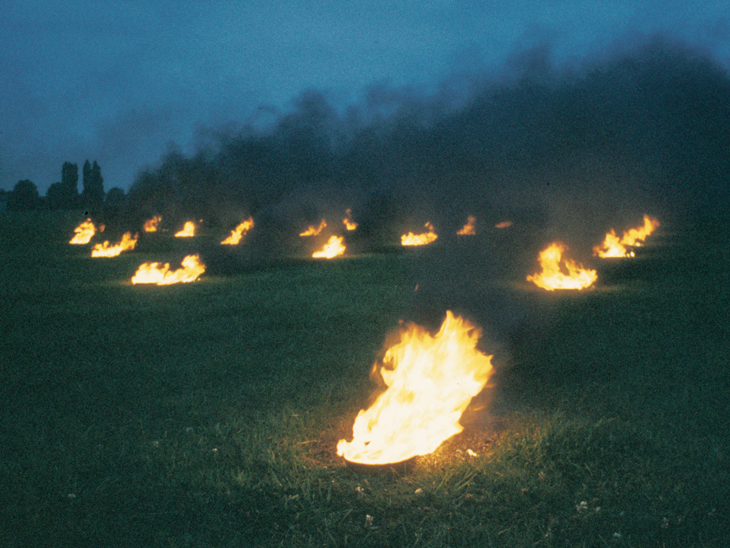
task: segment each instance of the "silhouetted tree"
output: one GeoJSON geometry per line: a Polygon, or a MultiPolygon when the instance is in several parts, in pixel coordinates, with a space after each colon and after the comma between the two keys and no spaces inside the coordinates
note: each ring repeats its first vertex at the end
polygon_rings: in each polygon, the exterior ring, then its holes
{"type": "Polygon", "coordinates": [[[96,212],[100,211],[104,202],[105,193],[103,187],[103,179],[100,168],[95,160],[92,166],[87,159],[83,167],[83,188],[81,196],[81,203],[82,207],[92,212],[96,212]]]}
{"type": "Polygon", "coordinates": [[[41,208],[43,202],[39,194],[37,186],[29,180],[20,180],[15,186],[12,192],[9,193],[7,203],[8,210],[13,211],[17,211],[36,210],[41,208]]]}

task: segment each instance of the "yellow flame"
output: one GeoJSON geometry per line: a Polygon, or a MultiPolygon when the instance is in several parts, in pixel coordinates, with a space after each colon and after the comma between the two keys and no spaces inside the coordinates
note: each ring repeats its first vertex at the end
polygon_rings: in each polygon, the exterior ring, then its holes
{"type": "Polygon", "coordinates": [[[435,232],[433,226],[429,221],[423,225],[427,228],[428,232],[420,234],[415,234],[411,232],[401,236],[401,242],[402,246],[420,246],[429,244],[438,238],[438,236],[435,232]]]}
{"type": "Polygon", "coordinates": [[[332,235],[321,251],[314,252],[312,256],[314,258],[323,258],[330,259],[344,254],[346,248],[343,244],[343,237],[332,235]]]}
{"type": "Polygon", "coordinates": [[[115,257],[119,255],[124,251],[135,249],[134,248],[137,242],[138,235],[136,233],[133,239],[130,232],[124,233],[120,242],[116,245],[110,246],[109,241],[105,241],[100,244],[95,244],[92,249],[91,256],[94,257],[115,257]]]}
{"type": "Polygon", "coordinates": [[[189,221],[184,224],[183,229],[173,235],[176,237],[194,237],[196,228],[194,222],[189,221]]]}
{"type": "Polygon", "coordinates": [[[647,237],[653,233],[660,225],[659,221],[644,214],[643,219],[644,223],[641,227],[634,228],[624,232],[623,236],[619,239],[613,228],[610,230],[602,244],[598,245],[593,248],[593,254],[602,258],[621,257],[632,257],[636,254],[626,247],[638,247],[642,246],[647,237]]]}
{"type": "Polygon", "coordinates": [[[91,219],[87,219],[74,229],[75,235],[70,241],[69,244],[80,245],[87,244],[91,239],[94,235],[96,231],[95,227],[91,219]]]}
{"type": "Polygon", "coordinates": [[[351,209],[346,209],[346,216],[342,221],[348,231],[353,231],[358,227],[358,223],[357,223],[352,220],[351,213],[351,209]]]}
{"type": "Polygon", "coordinates": [[[475,230],[475,226],[476,218],[473,216],[467,216],[467,222],[457,233],[457,235],[474,235],[476,234],[475,230]]]}
{"type": "Polygon", "coordinates": [[[546,290],[565,289],[581,290],[592,285],[597,280],[597,274],[595,270],[586,269],[581,265],[572,260],[562,258],[563,252],[567,250],[566,246],[558,242],[553,242],[539,254],[540,272],[527,276],[527,280],[546,290]]]}
{"type": "Polygon", "coordinates": [[[513,222],[511,221],[504,221],[495,225],[495,228],[502,229],[502,228],[506,228],[512,226],[513,222]]]}
{"type": "Polygon", "coordinates": [[[245,233],[247,233],[254,226],[254,222],[252,217],[250,217],[241,223],[231,232],[230,236],[225,239],[220,243],[223,245],[237,245],[240,241],[245,233]]]}
{"type": "Polygon", "coordinates": [[[143,230],[146,232],[157,232],[159,223],[161,221],[161,217],[156,215],[152,218],[146,221],[143,226],[143,230]]]}
{"type": "Polygon", "coordinates": [[[142,263],[131,280],[133,284],[149,284],[166,285],[178,283],[187,283],[195,281],[205,270],[205,265],[200,262],[198,255],[188,255],[183,259],[181,268],[171,271],[169,263],[162,264],[157,262],[147,263],[142,263]]]}
{"type": "Polygon", "coordinates": [[[298,235],[300,236],[315,236],[319,234],[327,225],[325,219],[322,219],[319,225],[315,227],[315,226],[311,225],[303,232],[298,235]]]}
{"type": "Polygon", "coordinates": [[[360,411],[353,426],[353,439],[350,443],[342,438],[337,445],[337,454],[352,462],[367,464],[383,464],[400,462],[415,456],[432,453],[443,441],[464,430],[458,421],[472,398],[480,392],[493,372],[491,357],[475,349],[482,330],[460,317],[454,317],[451,311],[447,311],[445,320],[435,337],[418,325],[408,324],[400,334],[400,341],[386,351],[382,363],[373,365],[373,374],[380,376],[387,388],[368,409],[360,411]]]}

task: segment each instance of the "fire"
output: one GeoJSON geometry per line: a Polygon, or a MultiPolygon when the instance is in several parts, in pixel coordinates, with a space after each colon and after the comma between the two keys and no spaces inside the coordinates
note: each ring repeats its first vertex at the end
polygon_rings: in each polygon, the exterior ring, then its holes
{"type": "Polygon", "coordinates": [[[353,231],[358,227],[358,223],[357,223],[352,220],[351,213],[351,209],[347,209],[346,212],[346,216],[342,221],[348,231],[353,231]]]}
{"type": "Polygon", "coordinates": [[[503,228],[507,228],[513,225],[512,221],[504,221],[495,225],[495,228],[501,229],[503,228]]]}
{"type": "Polygon", "coordinates": [[[319,234],[327,225],[325,219],[322,219],[319,225],[316,227],[312,225],[308,226],[307,230],[299,234],[299,236],[315,236],[319,234]]]}
{"type": "Polygon", "coordinates": [[[175,237],[194,237],[196,228],[194,222],[189,221],[184,224],[184,226],[182,230],[174,234],[175,237]]]}
{"type": "Polygon", "coordinates": [[[94,257],[115,257],[119,255],[124,251],[135,249],[134,248],[137,242],[137,233],[132,239],[131,232],[124,233],[120,242],[113,246],[109,246],[109,241],[105,241],[100,244],[95,244],[92,249],[91,256],[94,257]]]}
{"type": "Polygon", "coordinates": [[[165,285],[179,283],[187,283],[195,281],[205,270],[205,265],[201,263],[198,255],[188,255],[183,259],[181,268],[171,271],[169,263],[162,264],[157,262],[147,263],[142,263],[131,280],[133,284],[150,284],[165,285]]]}
{"type": "Polygon", "coordinates": [[[314,258],[323,258],[330,259],[344,254],[346,248],[343,244],[343,237],[332,235],[321,251],[314,252],[312,256],[314,258]]]}
{"type": "Polygon", "coordinates": [[[366,411],[361,409],[353,425],[353,441],[339,440],[336,453],[349,461],[365,464],[384,464],[401,462],[415,456],[432,453],[443,441],[464,430],[458,421],[472,398],[482,390],[493,372],[491,357],[475,349],[482,330],[448,310],[445,320],[435,337],[418,325],[408,324],[400,334],[400,341],[385,352],[382,365],[376,362],[372,373],[381,377],[387,388],[366,411]]]}
{"type": "Polygon", "coordinates": [[[144,223],[143,228],[145,232],[156,232],[159,224],[161,220],[160,216],[155,215],[153,218],[148,220],[144,223]]]}
{"type": "Polygon", "coordinates": [[[467,222],[457,233],[457,235],[476,235],[475,229],[475,225],[476,219],[474,216],[468,216],[467,222]]]}
{"type": "Polygon", "coordinates": [[[531,276],[527,276],[527,280],[546,290],[565,289],[583,289],[593,284],[597,278],[597,274],[595,270],[586,269],[581,265],[572,260],[562,258],[563,252],[567,250],[566,246],[558,242],[554,242],[538,254],[541,271],[531,276]]]}
{"type": "Polygon", "coordinates": [[[644,222],[642,226],[626,231],[620,239],[612,228],[607,234],[603,244],[593,247],[593,253],[601,258],[622,257],[633,257],[635,253],[631,250],[627,250],[627,246],[632,247],[638,247],[642,245],[647,237],[653,233],[656,228],[660,226],[659,221],[644,214],[643,218],[644,222]]]}
{"type": "Polygon", "coordinates": [[[91,239],[94,235],[96,231],[95,227],[91,219],[87,219],[74,229],[76,235],[70,240],[69,244],[79,245],[88,244],[91,239]]]}
{"type": "Polygon", "coordinates": [[[429,222],[424,225],[428,230],[428,232],[417,235],[411,232],[401,236],[401,244],[404,246],[420,246],[429,244],[438,238],[438,235],[435,233],[433,225],[429,222]]]}
{"type": "Polygon", "coordinates": [[[252,217],[250,217],[241,223],[231,232],[230,236],[225,239],[220,243],[223,245],[237,245],[240,241],[245,233],[247,233],[254,226],[254,222],[252,217]]]}

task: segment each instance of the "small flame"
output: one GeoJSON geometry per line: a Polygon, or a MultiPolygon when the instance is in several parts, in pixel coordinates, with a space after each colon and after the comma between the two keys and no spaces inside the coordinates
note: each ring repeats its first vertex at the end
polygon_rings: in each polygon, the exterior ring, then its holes
{"type": "Polygon", "coordinates": [[[607,234],[603,244],[593,247],[593,254],[602,258],[623,257],[632,257],[636,254],[632,250],[628,250],[627,247],[638,247],[642,246],[647,237],[653,233],[660,225],[659,221],[644,214],[644,225],[627,231],[619,239],[613,228],[607,234]]]}
{"type": "Polygon", "coordinates": [[[321,251],[314,252],[312,256],[314,258],[323,258],[330,259],[344,254],[346,248],[343,244],[343,237],[332,235],[321,251]]]}
{"type": "Polygon", "coordinates": [[[527,280],[546,290],[565,289],[575,289],[580,290],[590,286],[597,280],[597,274],[595,270],[586,269],[581,265],[572,260],[562,258],[563,252],[567,250],[566,246],[558,242],[553,242],[539,254],[539,260],[541,271],[531,276],[527,276],[527,280]]]}
{"type": "Polygon", "coordinates": [[[467,222],[457,233],[457,235],[476,235],[475,229],[475,225],[476,219],[474,216],[468,216],[467,222]]]}
{"type": "Polygon", "coordinates": [[[69,244],[79,245],[88,244],[91,239],[94,235],[96,231],[95,227],[91,219],[87,219],[74,229],[76,235],[70,240],[69,244]]]}
{"type": "Polygon", "coordinates": [[[133,284],[149,284],[166,285],[178,283],[187,283],[195,281],[205,270],[205,266],[200,261],[198,255],[188,255],[183,259],[181,268],[171,271],[169,263],[162,264],[157,262],[147,263],[142,263],[131,280],[133,284]]]}
{"type": "Polygon", "coordinates": [[[347,209],[346,212],[346,216],[342,221],[348,231],[353,231],[358,227],[358,223],[357,223],[352,220],[351,213],[351,209],[347,209]]]}
{"type": "Polygon", "coordinates": [[[100,244],[95,244],[92,249],[91,256],[94,257],[115,257],[119,255],[124,251],[135,249],[134,248],[137,242],[138,235],[136,233],[133,239],[130,232],[124,233],[120,242],[114,246],[110,246],[109,241],[105,241],[100,244]]]}
{"type": "Polygon", "coordinates": [[[438,235],[435,233],[433,225],[429,222],[424,225],[428,230],[428,232],[417,235],[411,232],[401,236],[401,244],[404,246],[420,246],[429,244],[438,238],[438,235]]]}
{"type": "Polygon", "coordinates": [[[315,227],[315,226],[311,225],[303,232],[298,235],[300,236],[315,236],[319,234],[327,225],[325,219],[322,219],[319,225],[315,227]]]}
{"type": "Polygon", "coordinates": [[[254,226],[254,222],[252,216],[247,219],[240,224],[231,232],[230,236],[225,239],[220,243],[223,245],[237,245],[240,241],[245,233],[247,233],[254,226]]]}
{"type": "Polygon", "coordinates": [[[501,229],[503,228],[507,228],[511,226],[512,226],[513,222],[511,221],[504,221],[495,225],[495,228],[501,229]]]}
{"type": "Polygon", "coordinates": [[[160,216],[155,215],[153,218],[146,221],[143,226],[143,230],[146,232],[155,232],[158,230],[158,226],[161,220],[160,216]]]}
{"type": "Polygon", "coordinates": [[[379,375],[387,388],[368,409],[360,411],[354,423],[352,441],[340,440],[337,445],[337,454],[349,461],[365,464],[384,464],[401,462],[415,456],[432,453],[443,441],[464,430],[458,421],[472,398],[482,390],[493,372],[491,357],[475,349],[482,332],[479,328],[460,317],[454,317],[451,311],[447,311],[445,320],[435,337],[418,325],[408,324],[400,334],[400,341],[386,351],[382,364],[376,363],[373,367],[373,375],[379,375]]]}
{"type": "Polygon", "coordinates": [[[185,237],[192,237],[195,235],[196,225],[191,221],[189,221],[184,224],[184,226],[182,230],[173,235],[180,238],[185,237]]]}

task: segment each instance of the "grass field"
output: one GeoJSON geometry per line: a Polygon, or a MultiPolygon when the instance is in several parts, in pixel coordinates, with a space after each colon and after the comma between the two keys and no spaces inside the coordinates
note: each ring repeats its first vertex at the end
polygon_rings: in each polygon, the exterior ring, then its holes
{"type": "Polygon", "coordinates": [[[413,264],[419,254],[376,254],[330,262],[303,261],[270,265],[226,275],[206,275],[197,283],[165,287],[132,286],[128,280],[144,260],[174,260],[183,243],[150,244],[114,259],[90,259],[88,246],[68,246],[76,214],[0,214],[2,329],[0,364],[0,546],[189,547],[226,546],[550,546],[730,546],[730,435],[727,423],[730,402],[728,288],[730,230],[710,239],[710,231],[667,230],[658,246],[632,260],[605,268],[602,286],[579,296],[550,296],[556,317],[545,327],[523,326],[512,334],[510,365],[497,371],[491,413],[469,412],[466,430],[429,455],[395,466],[372,469],[347,464],[335,455],[336,440],[348,436],[355,416],[372,391],[368,370],[413,292],[413,264]]]}

